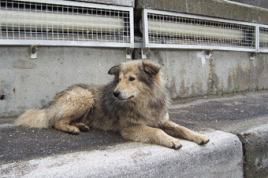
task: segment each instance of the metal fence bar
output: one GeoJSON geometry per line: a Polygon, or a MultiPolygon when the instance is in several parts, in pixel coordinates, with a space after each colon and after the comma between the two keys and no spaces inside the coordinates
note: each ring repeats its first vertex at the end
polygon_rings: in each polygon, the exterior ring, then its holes
{"type": "Polygon", "coordinates": [[[144,47],[148,47],[150,46],[149,41],[149,37],[148,30],[149,32],[148,27],[148,17],[147,19],[148,15],[148,10],[146,9],[143,10],[142,19],[143,17],[142,22],[143,22],[141,32],[142,30],[143,36],[143,45],[144,47]]]}
{"type": "Polygon", "coordinates": [[[266,25],[258,25],[259,32],[258,36],[259,42],[259,52],[268,53],[268,26],[266,25]]]}
{"type": "Polygon", "coordinates": [[[255,40],[256,48],[256,52],[260,52],[260,36],[259,33],[260,35],[259,30],[260,28],[258,23],[256,26],[256,36],[255,40]]]}

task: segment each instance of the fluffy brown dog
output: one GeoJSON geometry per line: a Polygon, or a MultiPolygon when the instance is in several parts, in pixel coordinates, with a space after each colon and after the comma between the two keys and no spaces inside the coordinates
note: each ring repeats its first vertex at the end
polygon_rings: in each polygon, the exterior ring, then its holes
{"type": "Polygon", "coordinates": [[[107,131],[112,131],[119,132],[124,138],[132,140],[157,144],[176,149],[181,148],[181,143],[176,137],[182,138],[193,141],[199,144],[205,144],[209,142],[208,137],[194,132],[169,120],[168,109],[168,99],[165,91],[159,66],[149,61],[139,60],[135,60],[112,67],[108,73],[114,76],[114,80],[107,85],[103,86],[74,85],[56,95],[54,99],[49,106],[43,109],[32,109],[27,111],[18,118],[16,122],[17,125],[42,128],[54,128],[66,132],[77,134],[81,131],[89,131],[90,127],[98,128],[107,131]]]}

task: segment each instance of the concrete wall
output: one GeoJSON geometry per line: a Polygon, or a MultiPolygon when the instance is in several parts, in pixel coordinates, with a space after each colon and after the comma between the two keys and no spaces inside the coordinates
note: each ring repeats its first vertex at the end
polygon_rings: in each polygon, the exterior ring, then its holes
{"type": "Polygon", "coordinates": [[[150,50],[147,55],[148,60],[149,59],[155,60],[162,65],[162,68],[165,74],[167,88],[168,88],[173,99],[178,98],[215,94],[222,94],[245,91],[253,91],[268,88],[268,54],[257,54],[253,59],[249,53],[245,52],[217,51],[213,51],[208,54],[204,51],[194,50],[165,50],[150,50]]]}
{"type": "Polygon", "coordinates": [[[167,0],[156,0],[158,1],[150,0],[137,0],[136,3],[136,8],[141,9],[145,8],[152,9],[170,11],[184,13],[200,15],[204,16],[221,18],[225,19],[229,19],[247,22],[254,22],[264,24],[268,24],[268,11],[257,7],[249,7],[249,6],[224,0],[167,0]]]}
{"type": "Polygon", "coordinates": [[[30,59],[30,47],[0,47],[0,94],[2,99],[0,101],[0,116],[8,116],[20,114],[22,112],[27,108],[36,107],[42,107],[48,104],[53,98],[56,93],[73,84],[82,83],[101,85],[110,81],[113,77],[107,73],[112,66],[121,62],[126,61],[125,55],[125,49],[95,48],[60,47],[37,47],[37,59],[30,59]]]}
{"type": "MultiPolygon", "coordinates": [[[[113,78],[106,73],[110,67],[121,62],[126,61],[126,49],[110,48],[51,47],[38,47],[37,55],[37,59],[30,59],[30,47],[6,46],[0,46],[0,116],[8,116],[17,115],[23,112],[26,108],[37,107],[43,107],[51,100],[56,93],[75,83],[85,83],[97,85],[101,85],[106,83],[113,78]]],[[[248,90],[268,89],[268,54],[258,53],[252,58],[252,54],[247,52],[217,51],[208,52],[200,50],[162,49],[149,49],[147,55],[147,59],[151,59],[160,63],[165,74],[166,84],[172,98],[180,98],[212,94],[216,94],[238,92],[248,90]]],[[[136,39],[142,39],[142,35],[139,30],[139,22],[141,18],[141,12],[142,8],[170,11],[227,19],[264,24],[268,24],[268,10],[223,0],[160,0],[156,1],[152,0],[138,0],[134,1],[110,0],[103,1],[99,0],[80,0],[90,2],[115,5],[135,7],[135,33],[136,39]]],[[[140,49],[134,49],[133,59],[140,58],[140,49]]]]}
{"type": "Polygon", "coordinates": [[[125,6],[134,7],[135,3],[135,1],[133,0],[76,0],[74,1],[85,2],[96,3],[103,4],[114,5],[125,6]]]}
{"type": "Polygon", "coordinates": [[[231,0],[233,1],[240,2],[238,3],[243,3],[259,7],[263,8],[267,8],[268,10],[268,1],[266,0],[231,0]]]}

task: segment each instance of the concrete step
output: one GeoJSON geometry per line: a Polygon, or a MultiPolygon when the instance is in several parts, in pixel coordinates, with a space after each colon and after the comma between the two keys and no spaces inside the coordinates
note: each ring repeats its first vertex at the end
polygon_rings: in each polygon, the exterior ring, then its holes
{"type": "Polygon", "coordinates": [[[209,144],[201,146],[189,141],[182,141],[183,147],[179,150],[174,150],[160,146],[133,142],[120,144],[112,146],[108,146],[105,150],[101,150],[85,151],[59,155],[52,156],[7,164],[1,166],[0,171],[3,177],[243,177],[243,157],[242,144],[237,136],[232,134],[220,131],[212,131],[207,134],[211,139],[209,144]]]}

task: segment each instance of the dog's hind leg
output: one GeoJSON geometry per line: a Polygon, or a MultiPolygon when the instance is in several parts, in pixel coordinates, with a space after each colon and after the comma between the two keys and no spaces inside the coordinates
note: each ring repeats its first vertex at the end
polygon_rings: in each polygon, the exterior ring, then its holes
{"type": "Polygon", "coordinates": [[[78,127],[80,131],[84,132],[88,132],[90,129],[86,124],[82,123],[74,123],[73,125],[77,127],[77,129],[78,127]]]}
{"type": "Polygon", "coordinates": [[[82,123],[75,123],[70,125],[70,123],[72,119],[66,118],[65,119],[61,119],[56,122],[54,126],[55,129],[66,132],[73,134],[79,134],[81,130],[83,132],[88,132],[90,129],[86,124],[82,123]]]}
{"type": "Polygon", "coordinates": [[[70,123],[72,119],[70,118],[63,118],[65,119],[61,119],[56,122],[54,126],[55,129],[66,132],[73,134],[79,134],[80,131],[78,127],[71,125],[70,124],[70,123]]]}
{"type": "Polygon", "coordinates": [[[178,139],[168,135],[163,130],[156,128],[149,127],[144,125],[133,125],[126,128],[125,128],[121,131],[121,135],[125,138],[130,140],[144,142],[156,144],[164,146],[171,148],[178,149],[182,146],[179,140],[178,139]]]}
{"type": "Polygon", "coordinates": [[[207,136],[200,134],[197,133],[192,131],[191,130],[177,124],[169,120],[164,123],[163,124],[161,128],[168,134],[173,136],[185,139],[196,142],[196,143],[201,144],[199,145],[205,144],[209,142],[209,138],[207,136]]]}
{"type": "Polygon", "coordinates": [[[84,124],[80,122],[77,122],[81,117],[86,116],[88,112],[92,109],[94,102],[92,91],[91,91],[84,86],[77,85],[72,87],[71,87],[64,91],[56,95],[55,100],[52,106],[50,106],[48,110],[48,114],[51,118],[55,118],[55,121],[53,125],[55,129],[74,134],[78,134],[80,131],[86,131],[90,129],[84,124]]]}

